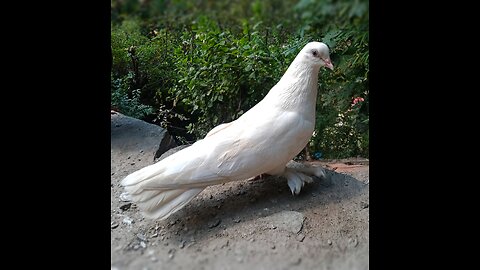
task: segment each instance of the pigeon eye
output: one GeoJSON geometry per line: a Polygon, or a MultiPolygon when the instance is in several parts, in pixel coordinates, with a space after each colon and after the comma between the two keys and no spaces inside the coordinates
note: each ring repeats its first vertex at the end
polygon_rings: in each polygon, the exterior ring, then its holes
{"type": "Polygon", "coordinates": [[[313,56],[317,56],[318,54],[318,52],[314,50],[312,53],[313,53],[313,56]]]}

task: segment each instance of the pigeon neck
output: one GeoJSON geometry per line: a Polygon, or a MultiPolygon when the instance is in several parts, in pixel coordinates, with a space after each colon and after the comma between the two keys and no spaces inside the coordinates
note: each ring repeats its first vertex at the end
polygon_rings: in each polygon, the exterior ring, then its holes
{"type": "Polygon", "coordinates": [[[318,76],[318,72],[320,67],[319,65],[314,65],[305,61],[306,60],[299,59],[295,59],[289,67],[282,78],[288,76],[286,77],[303,78],[307,78],[311,76],[313,74],[318,76]]]}
{"type": "Polygon", "coordinates": [[[302,110],[309,114],[314,115],[315,111],[317,93],[318,83],[318,74],[320,66],[302,61],[296,61],[300,59],[296,59],[289,67],[281,79],[271,92],[271,98],[277,99],[276,105],[281,107],[286,110],[295,111],[302,110]]]}

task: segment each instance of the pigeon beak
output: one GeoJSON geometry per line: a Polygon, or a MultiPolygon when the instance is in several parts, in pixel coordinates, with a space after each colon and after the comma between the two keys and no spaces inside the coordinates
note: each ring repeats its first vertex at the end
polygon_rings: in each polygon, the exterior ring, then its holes
{"type": "Polygon", "coordinates": [[[325,65],[325,67],[326,67],[332,70],[332,72],[334,68],[332,63],[331,62],[330,58],[326,58],[328,59],[321,59],[324,61],[325,65]]]}

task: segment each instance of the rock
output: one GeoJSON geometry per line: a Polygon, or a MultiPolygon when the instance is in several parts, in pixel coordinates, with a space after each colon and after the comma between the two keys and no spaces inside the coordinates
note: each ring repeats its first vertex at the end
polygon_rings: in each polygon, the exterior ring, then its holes
{"type": "Polygon", "coordinates": [[[128,203],[124,204],[119,207],[122,211],[126,211],[127,210],[131,207],[132,203],[128,203]]]}
{"type": "Polygon", "coordinates": [[[356,237],[354,238],[349,238],[348,241],[349,245],[354,247],[358,246],[358,241],[356,237]]]}
{"type": "Polygon", "coordinates": [[[243,195],[247,192],[245,190],[241,190],[236,193],[237,196],[243,195]]]}
{"type": "Polygon", "coordinates": [[[123,202],[127,202],[131,201],[128,192],[124,192],[122,193],[121,193],[119,197],[121,199],[119,200],[123,202]]]}
{"type": "Polygon", "coordinates": [[[332,245],[332,241],[330,240],[327,241],[328,245],[332,245]]]}
{"type": "MultiPolygon", "coordinates": [[[[170,134],[166,133],[166,134],[162,139],[159,146],[157,151],[156,151],[154,156],[154,160],[157,161],[161,160],[162,155],[173,148],[177,147],[177,145],[174,139],[170,134]]],[[[182,148],[178,150],[177,151],[184,149],[182,148]]],[[[165,158],[166,156],[162,157],[165,158]]]]}
{"type": "Polygon", "coordinates": [[[168,252],[168,257],[169,259],[173,259],[174,255],[176,250],[174,249],[170,249],[168,252]]]}
{"type": "Polygon", "coordinates": [[[222,249],[229,246],[229,240],[228,240],[223,244],[222,244],[220,248],[222,249]]]}
{"type": "Polygon", "coordinates": [[[185,240],[181,242],[179,246],[180,249],[183,249],[185,247],[186,241],[185,240]]]}
{"type": "Polygon", "coordinates": [[[111,115],[111,147],[112,151],[120,152],[133,155],[133,156],[138,155],[139,151],[143,151],[142,155],[151,154],[152,161],[157,154],[160,155],[175,145],[172,143],[172,139],[165,129],[157,125],[151,124],[141,120],[126,116],[120,113],[111,115]]]}
{"type": "Polygon", "coordinates": [[[191,240],[191,242],[189,242],[189,243],[186,247],[188,248],[196,244],[195,240],[191,240]]]}
{"type": "Polygon", "coordinates": [[[128,224],[126,225],[130,225],[134,222],[133,219],[129,218],[131,217],[126,217],[123,219],[123,223],[128,224]]]}
{"type": "Polygon", "coordinates": [[[146,247],[146,243],[143,241],[141,241],[140,244],[141,247],[145,249],[146,247]]]}
{"type": "Polygon", "coordinates": [[[301,231],[304,221],[305,217],[302,213],[294,211],[283,211],[260,219],[258,221],[266,223],[268,227],[272,228],[275,227],[281,230],[297,234],[301,231]]]}
{"type": "Polygon", "coordinates": [[[305,238],[306,237],[305,234],[301,234],[303,233],[299,234],[296,236],[296,240],[300,242],[304,242],[303,241],[305,238]]]}
{"type": "Polygon", "coordinates": [[[369,207],[369,203],[363,202],[361,202],[360,205],[362,209],[368,208],[369,207]]]}
{"type": "Polygon", "coordinates": [[[210,223],[209,222],[208,228],[213,228],[218,226],[221,222],[221,220],[219,219],[215,220],[214,222],[210,223]]]}
{"type": "Polygon", "coordinates": [[[236,223],[238,223],[242,220],[239,218],[234,218],[233,221],[236,223]]]}
{"type": "Polygon", "coordinates": [[[146,236],[140,233],[138,235],[137,233],[137,238],[142,241],[147,241],[146,237],[144,237],[146,236]]]}

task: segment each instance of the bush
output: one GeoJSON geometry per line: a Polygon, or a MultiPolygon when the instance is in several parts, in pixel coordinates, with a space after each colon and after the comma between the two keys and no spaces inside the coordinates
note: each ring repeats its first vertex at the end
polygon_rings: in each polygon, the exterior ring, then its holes
{"type": "Polygon", "coordinates": [[[140,93],[139,89],[131,90],[129,88],[129,82],[132,78],[134,74],[130,73],[123,78],[114,79],[112,75],[111,101],[111,105],[113,110],[119,111],[125,114],[135,118],[142,118],[146,115],[153,113],[153,108],[150,106],[142,104],[139,100],[140,93]]]}
{"type": "Polygon", "coordinates": [[[368,1],[303,0],[298,1],[200,1],[198,6],[177,0],[164,2],[156,6],[148,1],[141,4],[126,1],[122,6],[116,1],[112,1],[112,105],[127,114],[154,122],[167,128],[171,134],[182,137],[184,141],[192,141],[202,137],[216,125],[236,119],[263,98],[271,87],[278,81],[300,49],[309,41],[320,40],[329,45],[335,68],[333,72],[322,70],[320,78],[316,129],[310,143],[311,152],[321,152],[326,158],[338,158],[360,155],[368,158],[368,73],[368,1]],[[136,12],[140,17],[132,17],[129,13],[136,12]]]}
{"type": "Polygon", "coordinates": [[[332,61],[335,66],[334,72],[325,72],[321,77],[319,99],[317,103],[317,114],[316,131],[310,142],[310,147],[323,153],[325,157],[336,158],[349,157],[358,155],[368,157],[369,141],[368,117],[369,73],[369,59],[368,42],[369,38],[368,25],[368,1],[302,0],[294,7],[298,15],[305,23],[298,31],[298,35],[314,36],[323,32],[321,40],[331,48],[332,61]],[[353,104],[354,100],[358,101],[353,104]]]}
{"type": "Polygon", "coordinates": [[[182,104],[187,107],[196,115],[196,120],[188,125],[188,130],[198,137],[202,137],[216,125],[234,120],[261,100],[280,77],[286,69],[290,60],[281,57],[280,47],[271,40],[265,39],[258,30],[260,23],[251,27],[245,20],[242,33],[235,34],[227,30],[221,30],[218,24],[205,17],[200,17],[198,21],[194,22],[189,30],[184,31],[180,39],[181,46],[175,47],[174,55],[176,71],[180,79],[169,92],[175,96],[176,104],[182,104]]]}

